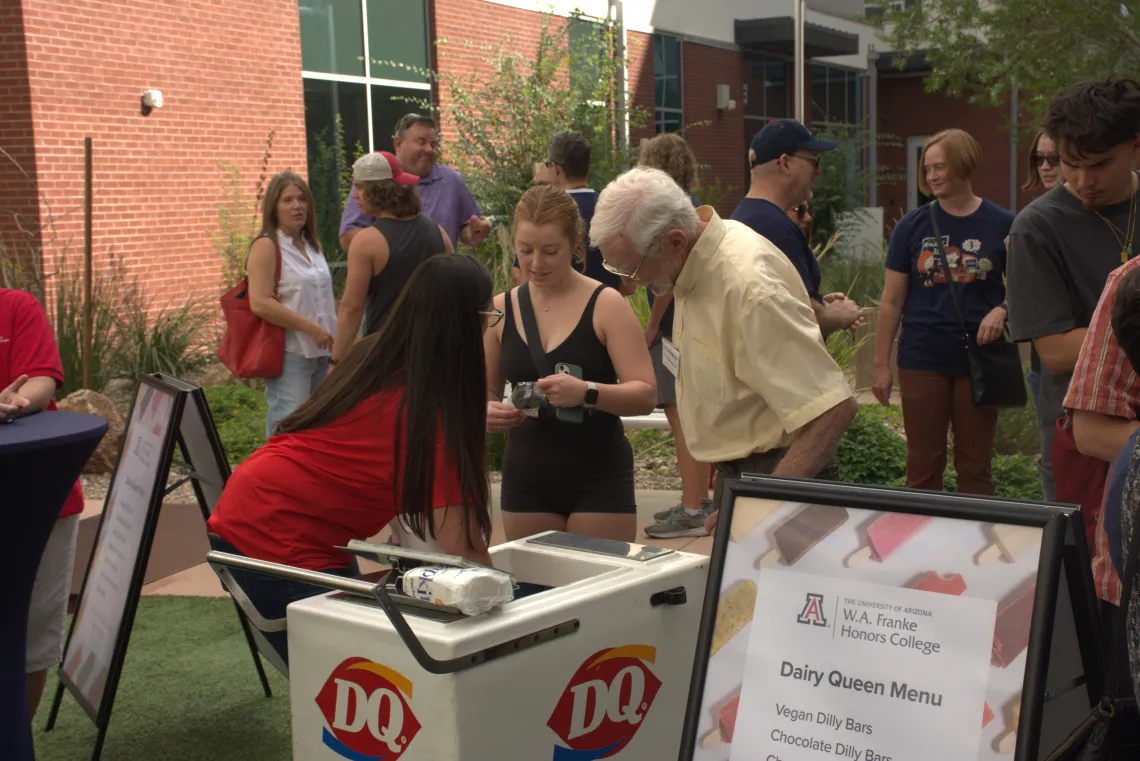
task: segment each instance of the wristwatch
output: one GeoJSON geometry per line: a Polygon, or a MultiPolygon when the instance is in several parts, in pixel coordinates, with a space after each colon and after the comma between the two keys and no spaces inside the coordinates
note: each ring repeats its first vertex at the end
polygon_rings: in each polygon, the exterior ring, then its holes
{"type": "Polygon", "coordinates": [[[583,406],[587,408],[595,408],[597,404],[599,395],[598,389],[595,383],[591,381],[587,381],[587,389],[584,396],[584,402],[583,406]]]}

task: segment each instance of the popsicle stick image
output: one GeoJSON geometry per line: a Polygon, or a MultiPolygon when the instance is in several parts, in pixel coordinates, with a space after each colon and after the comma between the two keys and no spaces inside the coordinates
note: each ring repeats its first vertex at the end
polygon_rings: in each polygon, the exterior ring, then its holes
{"type": "Polygon", "coordinates": [[[733,508],[733,518],[730,533],[732,541],[738,542],[765,521],[785,503],[775,500],[746,497],[738,497],[733,508]]]}
{"type": "Polygon", "coordinates": [[[1020,693],[1007,706],[1007,712],[1009,719],[1006,732],[998,737],[995,743],[996,750],[1001,754],[1006,755],[1011,754],[1016,750],[1017,730],[1019,721],[1021,704],[1021,697],[1020,693]]]}
{"type": "Polygon", "coordinates": [[[741,689],[739,687],[730,697],[728,701],[717,710],[717,726],[700,739],[700,747],[710,749],[722,742],[731,744],[739,705],[741,689]]]}
{"type": "Polygon", "coordinates": [[[960,596],[967,590],[966,582],[960,574],[943,575],[935,571],[931,571],[918,577],[907,586],[916,590],[960,596]]]}
{"type": "Polygon", "coordinates": [[[846,508],[820,505],[808,505],[791,517],[773,533],[776,549],[758,558],[754,564],[756,568],[768,568],[776,566],[782,560],[785,565],[793,565],[811,549],[841,526],[848,520],[849,515],[846,508]]]}
{"type": "Polygon", "coordinates": [[[1033,527],[995,524],[990,526],[989,532],[994,542],[978,554],[975,558],[976,565],[987,565],[1000,559],[1006,562],[1014,562],[1028,551],[1040,547],[1041,529],[1033,527]]]}
{"type": "Polygon", "coordinates": [[[867,545],[849,556],[844,563],[848,567],[855,567],[873,558],[882,563],[902,545],[920,531],[931,520],[930,516],[901,513],[884,513],[875,519],[867,526],[866,533],[867,545]]]}
{"type": "Polygon", "coordinates": [[[1035,582],[999,608],[996,620],[992,651],[992,662],[1004,669],[1027,648],[1029,637],[1035,590],[1035,582]]]}
{"type": "Polygon", "coordinates": [[[984,706],[982,724],[983,730],[994,718],[994,714],[990,706],[985,701],[984,706]]]}
{"type": "Polygon", "coordinates": [[[757,588],[754,581],[746,579],[738,582],[723,595],[719,601],[710,649],[710,658],[714,655],[730,640],[752,620],[757,594],[757,588]]]}

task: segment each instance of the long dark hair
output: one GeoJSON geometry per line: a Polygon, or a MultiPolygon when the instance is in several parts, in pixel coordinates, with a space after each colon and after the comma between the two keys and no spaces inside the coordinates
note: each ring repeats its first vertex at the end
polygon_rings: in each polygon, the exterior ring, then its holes
{"type": "Polygon", "coordinates": [[[277,433],[295,433],[324,426],[349,413],[358,403],[385,389],[404,387],[397,414],[397,431],[406,426],[406,452],[402,452],[397,436],[394,469],[400,512],[418,538],[436,537],[432,520],[438,430],[443,434],[447,461],[457,470],[461,504],[471,509],[484,541],[490,538],[489,491],[485,468],[486,380],[482,338],[484,318],[479,311],[488,309],[494,289],[489,271],[477,260],[467,255],[436,255],[425,260],[408,280],[382,329],[357,343],[310,399],[278,424],[277,433]]]}

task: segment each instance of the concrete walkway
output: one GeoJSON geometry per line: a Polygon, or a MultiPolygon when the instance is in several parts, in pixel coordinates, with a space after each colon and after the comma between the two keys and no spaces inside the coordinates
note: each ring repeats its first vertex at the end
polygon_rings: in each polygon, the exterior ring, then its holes
{"type": "MultiPolygon", "coordinates": [[[[642,531],[644,527],[653,523],[652,514],[680,503],[680,492],[657,490],[637,490],[636,497],[638,508],[638,542],[708,555],[711,550],[712,537],[686,538],[670,540],[656,540],[646,537],[642,531]]],[[[225,596],[213,570],[203,563],[144,585],[143,595],[225,596]]],[[[492,485],[492,520],[493,524],[492,545],[505,542],[499,505],[499,485],[492,485]]],[[[390,533],[387,529],[372,540],[378,542],[386,541],[390,533]]],[[[379,567],[365,562],[361,563],[363,572],[367,572],[379,567]]],[[[84,513],[85,518],[94,518],[90,509],[84,513]]],[[[102,507],[100,502],[94,512],[95,516],[102,507]]]]}

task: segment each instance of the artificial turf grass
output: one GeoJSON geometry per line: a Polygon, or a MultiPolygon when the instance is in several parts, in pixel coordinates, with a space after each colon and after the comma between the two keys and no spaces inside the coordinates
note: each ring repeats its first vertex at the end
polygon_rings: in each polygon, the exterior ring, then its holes
{"type": "MultiPolygon", "coordinates": [[[[287,761],[291,758],[289,685],[273,667],[264,664],[274,696],[268,700],[264,695],[232,602],[227,598],[157,596],[141,598],[102,754],[103,761],[287,761]]],[[[54,730],[43,731],[58,680],[52,674],[33,724],[37,761],[90,761],[98,730],[66,690],[54,730]]]]}

